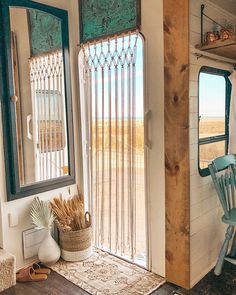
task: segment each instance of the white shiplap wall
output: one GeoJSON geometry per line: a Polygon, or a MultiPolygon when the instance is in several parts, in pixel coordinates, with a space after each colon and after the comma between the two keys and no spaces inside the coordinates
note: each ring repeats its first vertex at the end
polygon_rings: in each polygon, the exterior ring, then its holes
{"type": "MultiPolygon", "coordinates": [[[[202,58],[198,59],[193,55],[195,45],[200,43],[201,38],[200,33],[200,8],[201,4],[205,4],[206,8],[205,12],[219,22],[224,21],[235,22],[236,18],[210,2],[201,0],[190,0],[190,175],[190,189],[191,215],[190,231],[191,237],[190,241],[191,245],[191,286],[195,285],[215,264],[224,236],[225,227],[221,221],[222,210],[219,204],[212,184],[211,177],[201,177],[198,172],[198,86],[198,76],[200,68],[204,65],[226,70],[232,70],[232,66],[228,63],[215,61],[207,58],[202,58]]],[[[211,22],[205,21],[205,31],[212,31],[213,29],[211,22]]]]}

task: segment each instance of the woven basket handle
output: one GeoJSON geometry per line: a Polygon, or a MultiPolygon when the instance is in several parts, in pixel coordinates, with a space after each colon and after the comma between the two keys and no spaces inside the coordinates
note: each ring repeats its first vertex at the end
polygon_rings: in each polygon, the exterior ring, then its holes
{"type": "Polygon", "coordinates": [[[92,222],[91,214],[88,212],[86,212],[85,215],[85,222],[88,227],[91,226],[92,222]]]}

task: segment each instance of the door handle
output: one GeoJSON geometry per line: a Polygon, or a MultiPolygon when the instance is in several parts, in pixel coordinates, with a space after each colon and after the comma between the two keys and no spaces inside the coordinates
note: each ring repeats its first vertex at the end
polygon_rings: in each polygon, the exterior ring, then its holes
{"type": "Polygon", "coordinates": [[[32,120],[32,115],[30,114],[26,117],[27,125],[27,138],[30,140],[34,139],[33,138],[32,133],[30,131],[30,123],[32,120]]]}
{"type": "Polygon", "coordinates": [[[145,146],[149,149],[153,148],[152,147],[152,143],[150,139],[149,138],[149,121],[151,118],[151,114],[152,116],[151,110],[149,110],[145,112],[144,119],[144,140],[145,146]]]}

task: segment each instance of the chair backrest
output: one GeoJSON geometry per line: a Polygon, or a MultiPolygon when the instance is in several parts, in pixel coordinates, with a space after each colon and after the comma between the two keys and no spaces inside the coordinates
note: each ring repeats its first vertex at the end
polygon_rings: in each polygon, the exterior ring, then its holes
{"type": "Polygon", "coordinates": [[[236,200],[236,155],[227,155],[220,157],[216,158],[212,163],[208,165],[214,185],[226,217],[229,218],[229,211],[234,208],[235,208],[236,200]]]}

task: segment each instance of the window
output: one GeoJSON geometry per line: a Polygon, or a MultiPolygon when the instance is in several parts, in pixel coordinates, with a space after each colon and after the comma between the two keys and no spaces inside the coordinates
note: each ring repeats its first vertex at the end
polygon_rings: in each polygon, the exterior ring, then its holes
{"type": "Polygon", "coordinates": [[[227,154],[228,144],[229,109],[231,89],[231,84],[228,78],[230,72],[209,67],[203,67],[201,69],[199,75],[199,172],[201,176],[205,176],[209,175],[208,164],[215,158],[227,154]]]}

